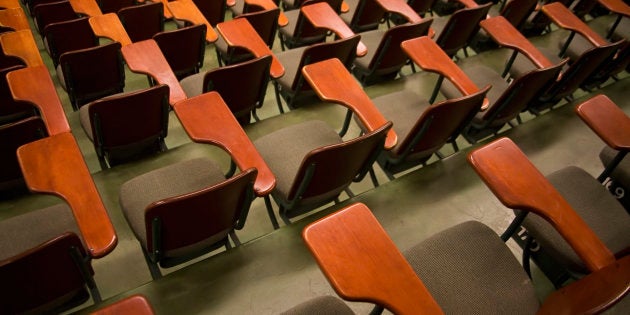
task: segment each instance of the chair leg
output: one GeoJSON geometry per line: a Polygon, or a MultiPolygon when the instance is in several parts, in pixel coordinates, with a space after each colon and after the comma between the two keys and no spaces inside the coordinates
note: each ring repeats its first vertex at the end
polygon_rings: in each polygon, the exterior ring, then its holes
{"type": "Polygon", "coordinates": [[[370,177],[375,188],[380,186],[377,178],[373,167],[370,167],[369,171],[370,177]]]}
{"type": "Polygon", "coordinates": [[[355,196],[355,195],[349,187],[345,188],[344,190],[346,193],[350,198],[354,198],[355,196]]]}
{"type": "Polygon", "coordinates": [[[70,249],[70,254],[72,258],[80,272],[87,286],[94,303],[100,303],[102,300],[100,293],[91,272],[89,271],[88,260],[84,258],[76,247],[72,246],[70,249]]]}
{"type": "Polygon", "coordinates": [[[269,195],[268,195],[264,197],[264,199],[265,205],[271,222],[274,229],[274,230],[279,229],[279,225],[276,217],[274,213],[273,209],[269,195]]]}
{"type": "MultiPolygon", "coordinates": [[[[241,244],[240,240],[233,229],[229,233],[229,235],[233,242],[235,246],[240,246],[241,244]]],[[[229,245],[229,242],[227,242],[228,244],[226,245],[229,245]]]]}
{"type": "Polygon", "coordinates": [[[148,254],[144,248],[142,248],[143,253],[153,280],[161,279],[162,275],[162,274],[157,263],[153,262],[148,254]]]}
{"type": "Polygon", "coordinates": [[[346,134],[349,128],[350,123],[352,118],[353,112],[351,109],[348,109],[346,114],[342,128],[339,133],[339,136],[342,137],[346,134]]]}
{"type": "Polygon", "coordinates": [[[373,309],[370,311],[369,315],[379,315],[383,313],[384,309],[385,308],[379,305],[375,305],[373,309]]]}
{"type": "Polygon", "coordinates": [[[279,110],[281,114],[284,114],[284,110],[283,108],[281,99],[280,94],[280,90],[279,83],[278,83],[275,81],[273,81],[274,88],[275,94],[276,99],[279,110]]]}
{"type": "Polygon", "coordinates": [[[215,49],[218,63],[219,67],[223,66],[221,55],[221,54],[218,49],[215,49]]]}
{"type": "Polygon", "coordinates": [[[532,237],[528,235],[525,241],[525,245],[523,249],[522,264],[525,271],[530,279],[532,278],[531,273],[530,261],[531,255],[531,250],[530,248],[533,243],[533,239],[532,237]]]}

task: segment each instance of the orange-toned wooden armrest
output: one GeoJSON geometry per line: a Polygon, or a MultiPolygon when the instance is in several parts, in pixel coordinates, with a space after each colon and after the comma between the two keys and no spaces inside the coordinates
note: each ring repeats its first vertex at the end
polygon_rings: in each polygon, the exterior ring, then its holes
{"type": "Polygon", "coordinates": [[[174,109],[185,130],[191,139],[196,142],[213,144],[219,146],[229,153],[237,166],[242,170],[254,167],[259,171],[254,186],[254,190],[258,196],[264,196],[270,193],[276,185],[275,177],[219,94],[215,92],[210,92],[178,102],[174,105],[174,109]]]}
{"type": "Polygon", "coordinates": [[[620,14],[627,17],[630,17],[630,6],[620,0],[598,0],[599,3],[607,9],[615,13],[620,14]]]}
{"type": "Polygon", "coordinates": [[[22,146],[18,149],[17,154],[26,183],[32,191],[56,195],[64,199],[71,206],[75,219],[92,257],[97,258],[104,256],[113,250],[117,243],[117,238],[112,224],[73,135],[68,132],[51,136],[22,146]]]}
{"type": "Polygon", "coordinates": [[[29,67],[12,71],[7,74],[7,81],[11,92],[14,99],[29,102],[35,105],[38,109],[46,125],[49,136],[61,133],[70,132],[70,128],[59,98],[47,68],[42,65],[39,66],[29,67]]]}
{"type": "MultiPolygon", "coordinates": [[[[15,30],[30,30],[30,26],[25,14],[22,8],[18,5],[19,6],[11,8],[7,8],[3,10],[0,10],[0,24],[4,26],[8,26],[15,30]]],[[[3,7],[1,3],[0,7],[3,7]]]]}
{"type": "Polygon", "coordinates": [[[422,21],[422,18],[408,5],[406,1],[400,0],[376,0],[377,4],[385,10],[389,12],[394,12],[399,14],[405,17],[409,22],[413,23],[422,21]]]}
{"type": "Polygon", "coordinates": [[[538,68],[546,68],[554,65],[544,54],[543,54],[526,38],[508,21],[502,16],[491,17],[480,22],[480,26],[499,44],[516,50],[528,57],[538,68]]]}
{"type": "Polygon", "coordinates": [[[30,30],[22,30],[14,32],[10,32],[0,35],[0,41],[2,45],[2,48],[5,54],[15,56],[20,58],[30,67],[34,67],[44,65],[43,61],[36,44],[32,32],[30,30]]]}
{"type": "Polygon", "coordinates": [[[471,152],[468,157],[469,162],[477,173],[490,189],[504,205],[510,208],[534,212],[549,221],[570,245],[584,262],[590,271],[596,271],[614,262],[615,258],[610,251],[597,237],[585,222],[580,218],[566,201],[540,172],[535,167],[518,147],[509,138],[501,138],[471,152]]]}
{"type": "MultiPolygon", "coordinates": [[[[352,110],[359,118],[369,131],[373,131],[379,128],[385,124],[387,120],[378,110],[362,88],[339,60],[335,58],[308,65],[303,68],[302,72],[308,82],[321,99],[342,105],[352,110]]],[[[385,149],[389,150],[395,146],[397,142],[397,135],[391,128],[386,136],[385,149]]]]}
{"type": "Polygon", "coordinates": [[[150,75],[160,84],[165,84],[169,86],[169,103],[172,105],[179,101],[186,99],[187,97],[184,91],[159,47],[153,39],[141,41],[122,47],[121,52],[130,70],[134,72],[150,75]]]}
{"type": "MultiPolygon", "coordinates": [[[[340,38],[347,38],[355,35],[348,25],[343,21],[327,2],[317,2],[319,3],[310,4],[300,7],[301,12],[315,27],[328,29],[335,33],[340,38]]],[[[360,41],[357,47],[357,56],[361,57],[367,54],[367,47],[360,41]]]]}
{"type": "Polygon", "coordinates": [[[457,0],[461,3],[467,8],[474,8],[480,6],[473,0],[457,0]]]}
{"type": "Polygon", "coordinates": [[[144,315],[150,315],[155,314],[151,306],[145,297],[141,295],[134,295],[107,306],[100,309],[91,313],[93,315],[111,315],[126,314],[133,315],[131,314],[144,315]]]}
{"type": "Polygon", "coordinates": [[[611,100],[605,95],[601,94],[591,98],[575,107],[578,115],[605,143],[612,148],[623,151],[630,151],[630,118],[611,100]]]}
{"type": "Polygon", "coordinates": [[[69,0],[72,7],[75,12],[83,14],[89,16],[95,16],[102,15],[102,10],[101,12],[100,8],[95,0],[69,0]]]}
{"type": "Polygon", "coordinates": [[[206,41],[211,43],[216,41],[218,37],[212,26],[203,15],[199,10],[192,0],[179,0],[167,2],[167,6],[170,11],[175,18],[188,21],[194,24],[205,24],[207,28],[206,31],[206,41]]]}
{"type": "Polygon", "coordinates": [[[630,256],[626,256],[613,263],[578,280],[552,293],[544,302],[537,314],[547,314],[551,315],[564,314],[594,314],[599,313],[607,309],[622,299],[627,299],[630,288],[630,256]]]}
{"type": "Polygon", "coordinates": [[[279,78],[284,75],[285,71],[284,67],[251,25],[246,19],[235,19],[228,21],[217,24],[217,30],[221,35],[229,46],[237,46],[249,50],[254,56],[259,57],[270,55],[272,56],[272,62],[270,70],[271,77],[275,78],[279,78]]]}
{"type": "Polygon", "coordinates": [[[131,40],[126,32],[118,16],[114,13],[110,13],[102,15],[94,16],[89,18],[89,22],[95,34],[100,37],[105,37],[118,42],[123,46],[131,44],[131,40]]]}
{"type": "MultiPolygon", "coordinates": [[[[402,42],[401,46],[407,55],[424,70],[437,73],[449,79],[458,89],[463,95],[469,95],[478,92],[479,88],[475,84],[431,38],[427,36],[416,38],[402,42]]],[[[486,97],[482,106],[483,111],[489,106],[489,101],[486,97]]]]}
{"type": "Polygon", "coordinates": [[[0,7],[8,9],[17,8],[21,8],[19,1],[20,0],[0,0],[0,7]]]}
{"type": "Polygon", "coordinates": [[[441,310],[427,289],[368,208],[364,204],[356,203],[309,225],[303,231],[302,236],[322,271],[339,296],[347,300],[371,302],[380,305],[397,314],[418,314],[419,310],[431,314],[442,314],[441,310]]]}
{"type": "Polygon", "coordinates": [[[594,45],[599,46],[610,44],[609,43],[582,21],[565,6],[560,2],[554,2],[544,5],[542,8],[543,13],[549,17],[554,23],[563,28],[577,32],[582,35],[594,45]]]}

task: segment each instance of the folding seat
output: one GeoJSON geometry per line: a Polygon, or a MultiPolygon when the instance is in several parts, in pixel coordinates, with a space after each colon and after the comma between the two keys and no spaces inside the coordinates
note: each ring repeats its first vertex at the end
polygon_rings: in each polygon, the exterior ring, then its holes
{"type": "Polygon", "coordinates": [[[45,28],[48,24],[76,19],[81,16],[75,12],[68,0],[39,4],[33,8],[32,14],[34,23],[39,33],[42,34],[45,28]]]}
{"type": "MultiPolygon", "coordinates": [[[[314,27],[312,23],[301,13],[301,10],[294,10],[290,11],[284,12],[288,20],[288,24],[278,28],[278,36],[281,43],[282,50],[296,48],[306,46],[325,41],[328,30],[314,27]]],[[[341,0],[307,0],[302,3],[303,6],[320,2],[327,2],[335,12],[339,12],[341,7],[341,0]]]]}
{"type": "MultiPolygon", "coordinates": [[[[524,178],[522,174],[507,173],[493,181],[497,165],[492,162],[506,157],[502,149],[510,150],[514,147],[492,146],[484,150],[482,161],[477,160],[479,154],[473,153],[474,166],[499,198],[505,197],[542,215],[553,224],[591,266],[591,274],[553,293],[542,303],[538,300],[532,282],[504,242],[506,238],[500,237],[489,227],[480,222],[470,221],[458,224],[434,235],[401,253],[367,206],[359,203],[352,204],[307,226],[302,233],[303,238],[323,273],[340,296],[345,300],[376,303],[377,307],[370,313],[378,314],[385,308],[396,314],[416,313],[420,309],[429,314],[488,314],[499,313],[524,314],[569,312],[574,313],[597,313],[612,307],[621,314],[629,308],[627,293],[630,286],[630,261],[628,257],[616,260],[606,248],[567,206],[547,203],[551,200],[562,200],[555,193],[553,197],[547,197],[542,189],[540,197],[530,198],[526,187],[516,185],[508,179],[515,177],[536,183],[539,179],[524,178]]],[[[533,167],[524,164],[515,165],[514,160],[504,160],[499,169],[505,170],[504,164],[511,164],[510,171],[525,167],[528,176],[533,167]]]]}
{"type": "Polygon", "coordinates": [[[448,17],[438,18],[434,18],[432,26],[436,34],[436,42],[450,57],[454,57],[461,48],[466,56],[468,55],[466,50],[470,43],[473,37],[479,31],[479,22],[486,18],[492,3],[487,3],[473,8],[465,8],[457,11],[448,17]]]}
{"type": "Polygon", "coordinates": [[[45,46],[53,62],[55,68],[58,66],[60,57],[63,53],[71,51],[93,47],[100,44],[89,22],[89,17],[82,17],[76,19],[53,23],[48,24],[43,30],[42,37],[45,46]]]}
{"type": "MultiPolygon", "coordinates": [[[[508,83],[500,74],[489,68],[481,65],[475,65],[462,68],[473,82],[480,87],[489,84],[493,87],[487,95],[490,106],[483,111],[478,112],[462,132],[462,136],[470,143],[473,144],[491,135],[496,135],[507,124],[513,126],[511,121],[516,119],[520,122],[520,113],[527,108],[531,100],[537,97],[550,85],[557,80],[562,67],[566,64],[567,59],[555,65],[546,68],[536,69],[519,77],[508,83]]],[[[445,97],[449,99],[461,96],[461,92],[450,82],[446,81],[442,85],[440,90],[445,97]]]]}
{"type": "MultiPolygon", "coordinates": [[[[291,224],[290,219],[332,202],[339,202],[339,195],[348,189],[351,183],[360,181],[371,169],[374,161],[384,146],[385,137],[392,125],[389,121],[379,128],[356,138],[344,141],[329,125],[322,121],[315,120],[301,123],[278,130],[255,140],[254,145],[269,167],[276,178],[276,185],[271,194],[279,208],[278,213],[286,225],[291,224]]],[[[265,201],[270,219],[275,229],[279,228],[268,194],[265,201]]],[[[351,192],[346,192],[351,196],[351,192]]]]}
{"type": "Polygon", "coordinates": [[[400,44],[405,40],[427,35],[432,19],[425,19],[421,22],[417,23],[410,23],[393,27],[386,30],[377,30],[365,32],[361,34],[362,42],[366,45],[368,53],[363,57],[355,59],[352,72],[364,86],[369,85],[384,80],[394,79],[402,67],[407,64],[409,60],[406,54],[402,50],[400,44]]]}
{"type": "Polygon", "coordinates": [[[152,38],[156,34],[164,31],[164,15],[163,13],[164,7],[163,3],[158,2],[148,3],[126,7],[125,7],[117,11],[117,14],[132,42],[135,42],[152,38]]]}
{"type": "Polygon", "coordinates": [[[169,102],[168,104],[169,88],[165,85],[158,85],[147,89],[109,96],[97,100],[87,104],[80,109],[80,122],[87,136],[93,142],[102,170],[129,160],[167,150],[164,141],[168,132],[169,102]]]}
{"type": "Polygon", "coordinates": [[[153,38],[157,43],[178,80],[180,80],[187,76],[198,73],[203,64],[205,53],[206,24],[198,24],[174,30],[161,32],[154,35],[153,38]]]}
{"type": "Polygon", "coordinates": [[[135,236],[140,243],[153,279],[159,279],[162,275],[160,268],[172,267],[223,247],[227,249],[231,248],[229,237],[236,246],[241,244],[233,230],[243,228],[247,217],[251,201],[254,197],[253,186],[257,173],[256,169],[252,168],[226,179],[219,165],[207,158],[199,158],[180,162],[157,169],[134,178],[123,184],[120,189],[119,199],[122,211],[135,236]]]}
{"type": "Polygon", "coordinates": [[[108,44],[82,49],[75,50],[64,53],[60,56],[59,63],[57,67],[57,76],[62,86],[68,94],[69,98],[74,110],[78,110],[82,106],[87,103],[100,98],[122,92],[125,84],[125,76],[121,51],[120,52],[121,44],[117,42],[113,42],[108,44]]]}
{"type": "MultiPolygon", "coordinates": [[[[278,17],[280,12],[278,8],[241,14],[234,18],[245,18],[252,26],[270,49],[274,46],[273,45],[278,25],[278,17]]],[[[236,62],[239,62],[253,58],[253,55],[246,49],[236,46],[229,47],[221,35],[215,43],[214,43],[217,54],[217,58],[220,66],[224,64],[229,65],[236,62]]]]}
{"type": "Polygon", "coordinates": [[[5,124],[0,125],[0,162],[3,166],[0,172],[0,191],[7,192],[25,192],[26,188],[22,172],[19,165],[16,154],[17,149],[23,145],[48,136],[46,127],[42,119],[38,117],[28,117],[23,119],[5,124]]]}
{"type": "Polygon", "coordinates": [[[197,74],[184,78],[180,83],[185,92],[188,97],[196,96],[211,91],[217,91],[228,106],[241,125],[246,125],[250,123],[252,114],[256,121],[260,120],[256,113],[256,109],[262,107],[264,100],[269,79],[269,72],[272,58],[270,54],[262,57],[247,61],[210,70],[204,73],[197,74]]]}
{"type": "Polygon", "coordinates": [[[331,42],[315,44],[311,46],[293,49],[276,54],[277,59],[285,67],[285,74],[281,77],[272,81],[273,82],[277,102],[280,112],[284,114],[281,97],[285,100],[289,109],[296,107],[296,100],[302,97],[313,93],[311,87],[305,83],[301,70],[305,65],[332,58],[337,58],[349,69],[356,56],[357,46],[360,40],[360,35],[337,40],[331,42]]]}
{"type": "Polygon", "coordinates": [[[349,9],[347,12],[343,12],[340,16],[345,23],[356,33],[377,29],[380,23],[385,22],[386,12],[376,1],[370,0],[349,0],[345,1],[348,5],[349,9]]]}
{"type": "MultiPolygon", "coordinates": [[[[522,28],[527,18],[533,11],[538,3],[538,0],[514,0],[508,1],[506,0],[500,10],[501,11],[496,10],[497,6],[490,7],[489,16],[498,16],[500,15],[504,17],[518,30],[522,28]]],[[[476,53],[500,47],[492,40],[484,29],[479,29],[479,33],[475,34],[471,42],[470,46],[476,53]]]]}
{"type": "MultiPolygon", "coordinates": [[[[589,49],[583,53],[566,68],[561,73],[560,78],[544,90],[545,91],[533,100],[528,107],[529,111],[535,114],[540,114],[541,111],[552,108],[563,99],[572,100],[572,94],[593,75],[598,72],[605,63],[611,61],[614,55],[625,44],[623,40],[618,42],[589,49]]],[[[517,78],[521,76],[525,73],[537,68],[528,58],[519,54],[515,59],[509,71],[511,78],[517,78]]],[[[555,54],[545,49],[539,49],[552,63],[560,63],[560,58],[555,54]]]]}

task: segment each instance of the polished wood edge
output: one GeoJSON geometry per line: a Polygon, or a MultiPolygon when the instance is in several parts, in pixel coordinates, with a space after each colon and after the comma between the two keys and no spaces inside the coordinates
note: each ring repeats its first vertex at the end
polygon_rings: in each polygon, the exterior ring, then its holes
{"type": "Polygon", "coordinates": [[[92,315],[120,315],[124,314],[135,315],[150,315],[154,314],[154,311],[147,299],[142,295],[135,295],[131,296],[104,307],[89,314],[92,315]]]}
{"type": "Polygon", "coordinates": [[[551,315],[562,314],[596,314],[604,311],[623,299],[627,299],[630,291],[630,256],[626,256],[613,263],[578,280],[554,292],[544,301],[538,314],[547,314],[551,315]]]}
{"type": "Polygon", "coordinates": [[[511,139],[503,137],[473,151],[468,154],[468,161],[475,171],[499,200],[508,208],[529,211],[539,215],[549,222],[562,236],[584,262],[588,269],[592,271],[598,270],[614,262],[614,256],[584,221],[571,207],[560,194],[538,170],[511,139]]]}
{"type": "Polygon", "coordinates": [[[74,137],[70,132],[50,136],[21,146],[17,151],[17,156],[27,185],[31,191],[59,196],[67,202],[71,208],[77,224],[91,256],[95,258],[103,257],[112,251],[117,243],[117,237],[111,221],[74,137]]]}
{"type": "Polygon", "coordinates": [[[30,28],[29,30],[22,30],[0,34],[0,42],[2,42],[2,48],[5,54],[15,56],[23,60],[28,67],[42,66],[44,63],[30,28]]]}
{"type": "Polygon", "coordinates": [[[120,20],[117,14],[113,13],[108,13],[103,15],[93,16],[89,18],[89,22],[96,36],[103,37],[110,39],[110,40],[119,42],[123,47],[132,43],[132,42],[120,20]]]}
{"type": "Polygon", "coordinates": [[[338,295],[347,300],[369,302],[381,305],[396,314],[417,314],[419,309],[429,314],[441,314],[442,311],[427,289],[367,206],[361,203],[354,203],[307,226],[302,233],[302,237],[320,268],[338,295]]]}
{"type": "Polygon", "coordinates": [[[611,148],[622,151],[630,151],[630,118],[611,100],[605,95],[601,94],[593,97],[576,106],[575,110],[579,117],[611,148]]]}
{"type": "Polygon", "coordinates": [[[83,14],[89,16],[98,16],[103,14],[100,8],[95,0],[69,0],[72,7],[75,12],[83,14]]]}
{"type": "Polygon", "coordinates": [[[70,132],[71,130],[60,100],[49,72],[46,66],[42,65],[40,66],[23,68],[7,73],[7,79],[8,85],[14,99],[28,102],[37,107],[46,125],[49,136],[61,133],[70,132]],[[32,85],[33,82],[37,82],[37,86],[32,85]]]}
{"type": "Polygon", "coordinates": [[[604,46],[610,43],[595,32],[586,24],[576,16],[566,6],[560,2],[552,2],[542,6],[541,10],[556,24],[561,27],[579,33],[583,36],[595,46],[604,46]]]}
{"type": "Polygon", "coordinates": [[[218,36],[214,30],[213,26],[210,24],[197,7],[192,0],[178,0],[176,1],[170,1],[166,3],[166,5],[172,14],[174,18],[188,21],[194,24],[205,24],[207,28],[206,31],[206,41],[210,43],[215,42],[218,38],[218,36]]]}
{"type": "MultiPolygon", "coordinates": [[[[387,123],[387,119],[378,110],[366,93],[355,79],[338,59],[334,58],[307,65],[303,67],[302,72],[305,78],[320,99],[341,105],[352,110],[366,127],[369,131],[373,131],[381,127],[387,123]]],[[[392,127],[388,132],[384,147],[388,151],[397,145],[398,138],[392,127]]]]}
{"type": "Polygon", "coordinates": [[[599,3],[607,9],[615,13],[620,14],[627,17],[630,17],[630,6],[624,2],[620,0],[598,0],[599,3]]]}
{"type": "Polygon", "coordinates": [[[8,8],[0,11],[0,25],[8,26],[12,28],[16,31],[23,30],[30,30],[30,25],[28,21],[25,13],[23,9],[18,5],[18,7],[8,8]]]}

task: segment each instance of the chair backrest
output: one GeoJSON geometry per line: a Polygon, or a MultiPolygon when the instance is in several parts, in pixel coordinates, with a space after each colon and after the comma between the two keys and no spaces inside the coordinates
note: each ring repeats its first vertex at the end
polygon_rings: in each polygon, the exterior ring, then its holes
{"type": "Polygon", "coordinates": [[[448,56],[454,56],[457,52],[459,50],[467,46],[471,39],[479,30],[479,22],[484,19],[487,15],[492,3],[487,3],[473,8],[466,8],[459,10],[452,14],[441,32],[438,36],[436,43],[445,51],[448,56]]]}
{"type": "Polygon", "coordinates": [[[43,36],[46,42],[47,46],[55,67],[59,64],[59,59],[62,54],[71,51],[98,46],[98,38],[94,33],[87,17],[82,17],[77,19],[67,21],[52,23],[48,25],[44,28],[43,36]]]}
{"type": "Polygon", "coordinates": [[[262,57],[236,64],[217,68],[206,72],[203,82],[203,92],[216,91],[219,93],[234,115],[241,124],[249,124],[251,111],[258,107],[262,106],[266,91],[269,78],[269,71],[272,60],[271,54],[262,57]]]}
{"type": "MultiPolygon", "coordinates": [[[[329,202],[334,199],[349,185],[354,181],[360,181],[368,172],[379,153],[383,150],[386,136],[392,126],[392,122],[387,122],[378,129],[347,141],[322,147],[309,152],[304,158],[293,182],[287,198],[293,205],[315,203],[316,205],[329,202]]],[[[287,212],[291,212],[291,207],[287,207],[287,212]]]]}
{"type": "Polygon", "coordinates": [[[198,24],[170,31],[165,31],[154,35],[153,38],[157,43],[165,57],[171,68],[179,80],[187,76],[198,72],[202,66],[205,55],[205,50],[206,24],[198,24]]]}
{"type": "Polygon", "coordinates": [[[585,16],[586,15],[598,4],[598,0],[576,0],[571,3],[569,8],[576,16],[583,20],[584,20],[585,16]]]}
{"type": "Polygon", "coordinates": [[[35,7],[41,4],[51,3],[53,2],[57,2],[60,0],[29,0],[27,1],[23,1],[23,2],[28,10],[28,12],[32,14],[34,10],[35,7]]]}
{"type": "Polygon", "coordinates": [[[3,284],[0,288],[0,294],[4,295],[0,302],[0,309],[9,314],[62,312],[85,302],[90,296],[86,288],[86,279],[82,276],[83,271],[77,264],[76,259],[87,262],[87,271],[94,275],[89,258],[79,237],[71,232],[67,232],[17,256],[0,262],[0,276],[3,284]]]}
{"type": "Polygon", "coordinates": [[[53,23],[76,19],[80,17],[74,10],[68,0],[40,4],[34,7],[32,13],[33,19],[39,33],[42,34],[46,26],[53,23]]]}
{"type": "Polygon", "coordinates": [[[158,85],[147,89],[112,96],[100,99],[88,104],[88,108],[95,149],[99,158],[106,155],[111,165],[132,155],[139,151],[144,152],[148,149],[153,152],[161,151],[161,143],[168,133],[169,89],[167,85],[158,85]]]}
{"type": "Polygon", "coordinates": [[[352,65],[353,61],[356,57],[356,50],[360,39],[360,35],[354,35],[354,36],[329,42],[316,44],[310,46],[305,49],[302,55],[298,69],[297,74],[293,80],[292,87],[292,91],[307,90],[311,90],[310,85],[304,84],[304,80],[301,69],[306,65],[333,58],[337,58],[348,68],[352,65]]]}
{"type": "Polygon", "coordinates": [[[622,46],[619,50],[614,56],[610,62],[606,62],[601,65],[594,73],[581,84],[581,87],[583,87],[587,90],[591,89],[595,85],[603,83],[611,76],[615,75],[625,70],[630,64],[630,43],[626,40],[622,46]]]}
{"type": "Polygon", "coordinates": [[[122,92],[125,84],[125,75],[121,51],[121,45],[118,41],[107,44],[94,47],[67,52],[61,55],[59,60],[67,90],[71,102],[76,109],[89,102],[106,96],[122,92]]]}
{"type": "Polygon", "coordinates": [[[215,25],[219,23],[224,21],[226,10],[226,0],[193,0],[193,2],[206,19],[211,25],[215,25]]]}
{"type": "Polygon", "coordinates": [[[363,31],[377,29],[380,22],[385,16],[386,12],[377,2],[373,0],[358,0],[357,6],[354,11],[350,24],[350,28],[355,32],[361,32],[363,31]]]}
{"type": "Polygon", "coordinates": [[[242,14],[234,18],[244,18],[248,20],[248,21],[267,45],[268,47],[272,48],[276,33],[278,25],[278,17],[280,12],[279,8],[275,8],[267,10],[253,12],[242,14]]]}
{"type": "Polygon", "coordinates": [[[561,78],[546,91],[545,95],[541,96],[541,101],[547,103],[554,104],[563,98],[572,94],[578,87],[601,67],[605,62],[610,61],[614,54],[624,45],[624,39],[617,42],[604,46],[594,47],[585,52],[562,73],[561,78]]]}
{"type": "Polygon", "coordinates": [[[20,120],[28,116],[32,116],[37,113],[37,109],[29,102],[14,100],[9,87],[6,76],[8,72],[24,68],[23,64],[0,69],[0,125],[20,120]]]}
{"type": "MultiPolygon", "coordinates": [[[[147,251],[153,255],[152,259],[161,263],[171,258],[175,261],[182,261],[181,257],[190,259],[224,245],[229,233],[244,226],[249,210],[250,204],[254,197],[253,186],[257,173],[256,168],[250,168],[220,183],[189,193],[153,202],[145,210],[145,224],[147,239],[147,251]]],[[[164,265],[170,265],[167,261],[164,265]]]]}
{"type": "Polygon", "coordinates": [[[534,10],[538,2],[537,0],[513,0],[507,2],[504,8],[502,9],[500,14],[506,18],[514,27],[518,29],[524,24],[526,20],[534,10]]]}
{"type": "Polygon", "coordinates": [[[164,31],[164,17],[163,13],[164,9],[164,5],[159,2],[153,2],[140,5],[131,6],[123,8],[117,11],[117,14],[132,42],[140,41],[152,38],[157,33],[164,31]]]}
{"type": "Polygon", "coordinates": [[[97,0],[97,3],[101,10],[103,14],[112,13],[117,13],[120,9],[136,5],[136,1],[134,0],[97,0]]]}
{"type": "Polygon", "coordinates": [[[12,189],[13,188],[23,187],[23,177],[21,169],[17,159],[16,151],[20,146],[48,136],[46,127],[42,119],[38,117],[29,117],[17,122],[0,125],[0,164],[3,166],[0,169],[0,190],[12,189]]]}
{"type": "Polygon", "coordinates": [[[412,9],[420,15],[423,17],[426,12],[430,12],[436,0],[410,0],[406,2],[412,9]]]}
{"type": "Polygon", "coordinates": [[[406,40],[427,35],[432,19],[428,18],[418,23],[408,23],[392,27],[387,30],[375,52],[375,56],[370,63],[369,68],[377,72],[387,73],[396,72],[406,64],[409,58],[405,52],[401,49],[401,43],[406,40]]]}
{"type": "MultiPolygon", "coordinates": [[[[320,37],[323,39],[321,41],[325,40],[325,36],[328,30],[321,28],[317,28],[300,12],[297,19],[295,29],[293,36],[293,41],[300,43],[300,39],[307,39],[307,43],[311,43],[315,41],[309,38],[315,38],[320,37]]],[[[330,4],[329,0],[306,0],[301,4],[304,6],[321,2],[326,2],[330,4]]]]}
{"type": "Polygon", "coordinates": [[[527,107],[530,102],[540,96],[544,89],[550,85],[558,78],[559,74],[563,67],[568,62],[568,58],[558,64],[550,67],[533,70],[513,80],[505,91],[501,95],[483,114],[482,118],[485,122],[484,124],[489,127],[496,126],[501,126],[514,118],[527,107]]]}
{"type": "Polygon", "coordinates": [[[461,131],[479,111],[483,103],[486,94],[489,90],[491,86],[487,86],[473,94],[454,99],[449,99],[438,103],[434,103],[426,109],[418,119],[409,133],[406,138],[401,140],[399,144],[395,149],[397,154],[401,160],[408,158],[416,159],[421,161],[427,159],[449,141],[457,137],[461,131]]]}

